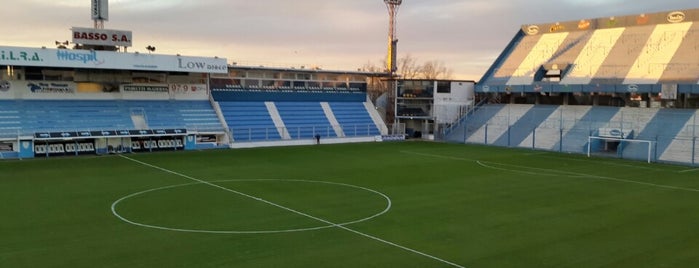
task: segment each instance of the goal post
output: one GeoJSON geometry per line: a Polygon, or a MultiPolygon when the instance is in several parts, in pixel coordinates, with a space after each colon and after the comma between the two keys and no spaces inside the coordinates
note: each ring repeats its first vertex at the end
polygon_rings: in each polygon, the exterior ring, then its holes
{"type": "Polygon", "coordinates": [[[587,146],[587,156],[591,157],[594,155],[606,155],[615,154],[622,158],[629,158],[643,160],[649,163],[651,163],[653,159],[652,154],[655,141],[648,140],[616,138],[595,136],[589,136],[587,146]]]}

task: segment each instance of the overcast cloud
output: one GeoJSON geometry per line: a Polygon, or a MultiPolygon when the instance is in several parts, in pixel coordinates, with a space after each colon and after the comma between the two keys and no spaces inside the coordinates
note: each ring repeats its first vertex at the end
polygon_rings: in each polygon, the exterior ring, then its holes
{"type": "MultiPolygon", "coordinates": [[[[326,69],[355,70],[370,61],[378,65],[386,56],[388,17],[383,0],[351,0],[347,1],[327,0],[197,0],[110,0],[109,21],[104,24],[106,29],[133,30],[134,46],[128,51],[145,51],[145,46],[154,45],[158,53],[226,57],[228,61],[246,65],[285,66],[318,66],[326,69]]],[[[478,80],[511,39],[522,24],[539,23],[675,10],[699,7],[694,1],[680,0],[564,0],[554,1],[532,0],[405,0],[400,8],[398,19],[399,58],[409,54],[419,61],[438,60],[454,71],[454,79],[478,80]]],[[[92,27],[89,0],[24,0],[7,2],[0,8],[2,45],[38,47],[53,47],[55,40],[71,40],[71,26],[92,27]]]]}

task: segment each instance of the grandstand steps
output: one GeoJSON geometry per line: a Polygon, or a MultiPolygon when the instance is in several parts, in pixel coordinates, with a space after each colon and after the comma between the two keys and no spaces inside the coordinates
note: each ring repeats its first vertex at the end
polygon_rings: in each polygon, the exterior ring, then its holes
{"type": "Polygon", "coordinates": [[[471,139],[474,137],[483,138],[481,142],[486,141],[487,144],[492,144],[500,146],[509,146],[508,141],[505,135],[507,134],[510,124],[517,122],[527,111],[533,107],[533,105],[510,104],[505,106],[496,114],[488,120],[486,124],[477,131],[478,134],[468,138],[468,140],[472,142],[479,142],[471,139]],[[481,137],[480,133],[483,133],[481,137]]]}
{"type": "Polygon", "coordinates": [[[699,159],[692,158],[699,150],[699,142],[695,138],[687,137],[679,137],[672,140],[672,141],[668,147],[658,158],[658,160],[668,162],[683,163],[692,162],[696,163],[699,159]]]}
{"type": "Polygon", "coordinates": [[[311,139],[317,134],[324,138],[331,137],[337,137],[319,102],[275,102],[280,116],[289,132],[290,136],[294,139],[311,139]]]}
{"type": "MultiPolygon", "coordinates": [[[[664,109],[659,109],[655,115],[640,132],[636,135],[636,139],[656,141],[654,148],[654,156],[662,156],[678,135],[691,121],[691,120],[695,115],[696,110],[664,109]]],[[[642,156],[645,149],[637,144],[631,144],[623,150],[624,156],[635,157],[642,156]]]]}
{"type": "Polygon", "coordinates": [[[146,122],[146,120],[143,115],[135,114],[131,114],[131,119],[136,130],[137,129],[149,129],[148,125],[146,122]]]}
{"type": "Polygon", "coordinates": [[[388,129],[383,119],[377,110],[377,108],[369,101],[367,101],[363,103],[363,105],[365,110],[369,115],[369,116],[374,124],[374,126],[377,126],[379,133],[377,134],[386,135],[388,134],[388,129]]]}
{"type": "Polygon", "coordinates": [[[558,109],[558,106],[550,105],[536,105],[530,109],[515,123],[510,127],[509,140],[507,144],[520,147],[532,148],[536,145],[534,140],[535,136],[534,131],[540,125],[558,109]]]}
{"type": "Polygon", "coordinates": [[[638,57],[635,60],[625,77],[623,84],[652,84],[657,83],[662,76],[666,67],[672,59],[680,46],[691,26],[693,22],[682,22],[684,23],[666,24],[660,24],[655,27],[645,45],[641,46],[642,50],[638,57]]]}
{"type": "Polygon", "coordinates": [[[609,107],[593,106],[583,117],[578,120],[576,120],[563,136],[564,143],[560,151],[571,152],[575,152],[580,153],[585,152],[588,139],[588,137],[595,133],[599,128],[605,126],[619,111],[619,107],[609,107]]]}
{"type": "Polygon", "coordinates": [[[604,60],[591,80],[589,84],[622,84],[630,70],[631,66],[641,54],[643,50],[642,45],[646,44],[655,26],[656,25],[645,25],[647,26],[627,27],[623,32],[604,60]]]}
{"type": "Polygon", "coordinates": [[[562,64],[570,64],[574,62],[585,46],[593,34],[593,32],[589,31],[578,31],[569,33],[561,44],[558,49],[545,64],[558,64],[562,66],[562,64]]]}
{"type": "Polygon", "coordinates": [[[264,102],[268,112],[270,116],[274,123],[276,129],[279,130],[279,134],[281,138],[286,140],[291,139],[291,137],[284,123],[274,102],[264,102]]]}
{"type": "Polygon", "coordinates": [[[486,141],[487,128],[486,126],[492,118],[506,107],[506,105],[498,104],[488,104],[480,107],[463,122],[460,127],[456,127],[457,131],[453,131],[450,135],[458,135],[463,134],[465,142],[472,143],[485,143],[486,141]]]}
{"type": "Polygon", "coordinates": [[[687,33],[684,37],[684,40],[677,49],[675,54],[670,62],[666,67],[660,79],[662,81],[674,81],[680,83],[688,83],[695,84],[699,78],[699,64],[696,63],[696,58],[691,55],[699,55],[699,23],[694,23],[688,30],[687,33]]]}
{"type": "Polygon", "coordinates": [[[545,34],[541,37],[514,72],[512,73],[510,78],[507,82],[506,85],[531,85],[534,81],[534,75],[541,65],[549,61],[559,49],[561,45],[569,34],[569,32],[564,32],[560,33],[551,33],[545,34]]]}
{"type": "Polygon", "coordinates": [[[345,136],[344,132],[336,118],[328,102],[320,102],[320,104],[326,117],[335,131],[336,136],[341,138],[345,136]]]}
{"type": "Polygon", "coordinates": [[[246,141],[273,140],[278,140],[282,139],[265,103],[257,101],[220,101],[219,104],[235,141],[246,141]]]}
{"type": "MultiPolygon", "coordinates": [[[[340,125],[342,129],[342,133],[347,137],[366,136],[371,136],[380,135],[383,133],[381,129],[385,129],[385,125],[382,120],[380,124],[376,124],[376,117],[379,114],[372,115],[366,103],[358,102],[329,102],[328,104],[337,121],[340,125]],[[383,128],[379,127],[383,124],[383,128]]],[[[373,113],[376,113],[375,108],[373,113]]]]}
{"type": "Polygon", "coordinates": [[[566,76],[562,77],[561,84],[588,84],[599,69],[615,44],[626,28],[613,28],[611,29],[605,29],[594,31],[592,35],[573,62],[573,66],[566,76]]]}

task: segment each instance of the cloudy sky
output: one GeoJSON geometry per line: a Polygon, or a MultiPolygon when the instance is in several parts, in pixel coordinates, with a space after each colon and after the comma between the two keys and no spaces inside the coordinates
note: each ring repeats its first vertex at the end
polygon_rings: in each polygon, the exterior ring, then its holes
{"type": "MultiPolygon", "coordinates": [[[[145,46],[154,45],[157,53],[199,56],[219,56],[242,65],[285,66],[318,66],[324,69],[343,70],[355,70],[370,62],[379,65],[386,56],[388,17],[384,0],[109,0],[109,21],[104,24],[106,29],[133,30],[134,46],[128,50],[145,52],[145,46]]],[[[420,62],[435,60],[442,62],[453,71],[453,79],[478,80],[511,39],[522,24],[551,22],[655,12],[699,7],[694,0],[480,0],[404,0],[399,11],[398,20],[399,58],[408,54],[420,62]]],[[[53,47],[56,40],[71,40],[71,26],[92,27],[90,0],[18,0],[5,2],[0,9],[2,46],[53,47]]]]}

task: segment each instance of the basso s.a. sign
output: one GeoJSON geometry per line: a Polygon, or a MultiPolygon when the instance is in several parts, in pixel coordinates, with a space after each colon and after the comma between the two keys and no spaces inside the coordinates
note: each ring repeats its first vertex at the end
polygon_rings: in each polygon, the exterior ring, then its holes
{"type": "Polygon", "coordinates": [[[73,43],[87,45],[96,45],[113,46],[132,47],[132,31],[101,29],[88,28],[72,27],[73,35],[73,43]]]}

